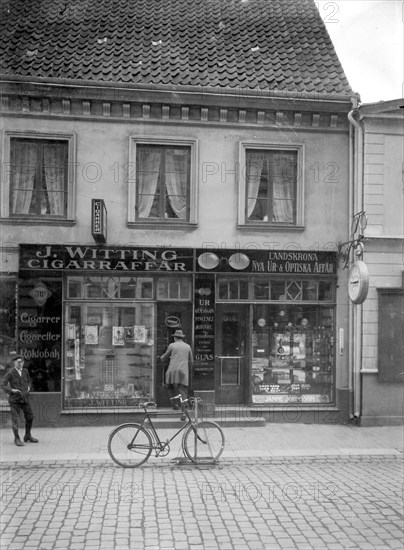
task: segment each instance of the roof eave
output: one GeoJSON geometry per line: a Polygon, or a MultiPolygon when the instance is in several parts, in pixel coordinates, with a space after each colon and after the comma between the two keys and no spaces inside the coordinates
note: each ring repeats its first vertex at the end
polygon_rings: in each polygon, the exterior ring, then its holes
{"type": "Polygon", "coordinates": [[[382,101],[371,103],[364,103],[359,106],[359,112],[361,116],[377,115],[381,116],[394,114],[401,113],[404,115],[404,98],[394,99],[395,100],[382,101]]]}
{"type": "Polygon", "coordinates": [[[305,102],[343,104],[351,104],[352,97],[358,99],[359,95],[355,93],[333,94],[321,94],[314,92],[307,92],[259,89],[207,87],[175,85],[134,84],[118,82],[109,82],[74,79],[56,79],[31,76],[9,75],[0,75],[0,82],[14,84],[20,83],[26,85],[54,87],[70,89],[84,89],[97,91],[101,90],[110,91],[116,90],[146,94],[150,94],[150,99],[154,99],[153,94],[159,96],[161,100],[173,100],[177,95],[177,101],[181,98],[181,102],[194,103],[201,103],[205,101],[217,103],[218,97],[223,104],[227,101],[234,103],[235,99],[240,107],[244,101],[247,103],[271,100],[301,103],[305,102]]]}

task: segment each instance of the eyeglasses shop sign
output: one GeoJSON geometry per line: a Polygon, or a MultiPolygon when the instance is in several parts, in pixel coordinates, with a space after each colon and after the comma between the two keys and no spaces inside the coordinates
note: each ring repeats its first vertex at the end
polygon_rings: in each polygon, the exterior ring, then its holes
{"type": "Polygon", "coordinates": [[[298,274],[327,276],[337,274],[337,254],[331,251],[277,250],[235,249],[196,249],[196,269],[200,272],[216,272],[261,273],[285,275],[294,275],[298,274]]]}

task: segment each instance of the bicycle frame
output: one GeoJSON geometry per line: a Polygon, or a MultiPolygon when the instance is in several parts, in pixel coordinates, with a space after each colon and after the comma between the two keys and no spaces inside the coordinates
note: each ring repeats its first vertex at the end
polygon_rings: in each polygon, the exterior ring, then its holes
{"type": "Polygon", "coordinates": [[[154,425],[149,411],[145,410],[145,414],[140,425],[145,428],[151,433],[153,442],[153,448],[158,454],[166,449],[167,446],[182,432],[191,425],[194,423],[187,412],[186,413],[188,417],[188,421],[184,423],[178,431],[172,436],[163,443],[160,438],[156,429],[154,425]]]}
{"type": "MultiPolygon", "coordinates": [[[[152,437],[153,444],[153,448],[156,452],[156,457],[162,452],[164,452],[167,447],[182,431],[185,436],[185,431],[189,426],[195,426],[195,421],[193,421],[186,407],[184,407],[184,403],[189,400],[182,400],[181,396],[178,396],[170,399],[179,399],[181,404],[182,413],[187,416],[187,420],[175,434],[164,442],[162,442],[154,425],[152,420],[150,411],[147,408],[148,403],[144,404],[143,406],[145,413],[143,418],[140,424],[140,426],[146,429],[151,433],[152,437]]],[[[197,434],[197,429],[194,427],[195,433],[200,440],[203,441],[197,434]]]]}

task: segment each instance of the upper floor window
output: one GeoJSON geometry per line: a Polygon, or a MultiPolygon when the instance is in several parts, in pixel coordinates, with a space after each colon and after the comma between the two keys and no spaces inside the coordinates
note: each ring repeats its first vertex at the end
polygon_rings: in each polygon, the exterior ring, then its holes
{"type": "Polygon", "coordinates": [[[10,152],[10,215],[53,216],[65,216],[67,203],[67,175],[68,141],[36,140],[12,138],[10,152]]]}
{"type": "Polygon", "coordinates": [[[33,134],[7,133],[5,150],[6,158],[4,178],[5,184],[2,191],[2,204],[1,211],[2,217],[7,217],[15,219],[46,220],[59,220],[73,219],[74,215],[73,156],[74,152],[73,141],[73,136],[57,136],[33,134]]]}
{"type": "Polygon", "coordinates": [[[159,143],[154,140],[140,141],[134,140],[135,152],[131,153],[135,159],[135,182],[129,178],[130,185],[129,194],[129,222],[135,222],[179,224],[184,224],[196,223],[196,204],[195,151],[195,144],[191,142],[169,142],[159,143]]]}
{"type": "Polygon", "coordinates": [[[239,219],[241,225],[252,226],[296,227],[303,224],[303,191],[301,163],[301,147],[271,146],[242,144],[241,159],[242,172],[240,180],[240,198],[239,219]]]}

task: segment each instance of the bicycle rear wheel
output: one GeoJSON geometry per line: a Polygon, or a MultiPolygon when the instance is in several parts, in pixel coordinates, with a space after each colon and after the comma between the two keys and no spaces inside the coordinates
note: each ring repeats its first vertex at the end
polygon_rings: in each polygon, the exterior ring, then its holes
{"type": "Polygon", "coordinates": [[[184,435],[183,444],[183,449],[186,456],[194,462],[210,462],[218,460],[224,449],[225,439],[223,431],[218,424],[208,421],[203,421],[190,426],[184,435]]]}
{"type": "Polygon", "coordinates": [[[126,468],[134,468],[139,466],[148,460],[153,448],[152,440],[148,431],[139,424],[130,423],[119,426],[111,433],[108,442],[108,452],[112,460],[119,465],[126,468]]]}

